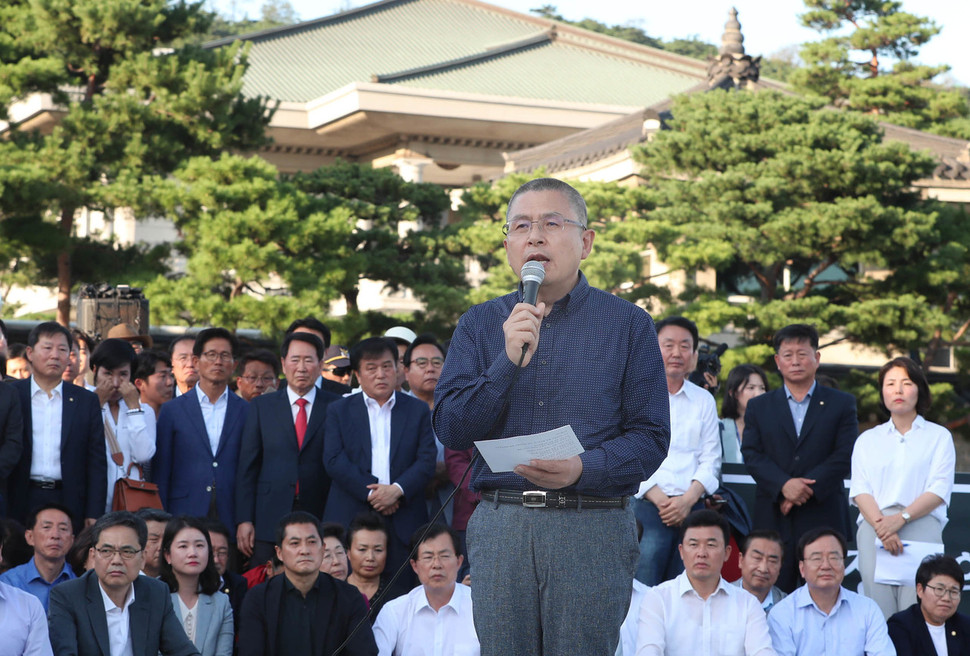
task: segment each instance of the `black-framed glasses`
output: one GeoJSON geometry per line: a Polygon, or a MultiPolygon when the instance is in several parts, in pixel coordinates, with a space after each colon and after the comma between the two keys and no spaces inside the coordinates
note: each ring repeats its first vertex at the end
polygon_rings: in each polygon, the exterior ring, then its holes
{"type": "Polygon", "coordinates": [[[123,560],[132,560],[143,550],[130,547],[113,548],[107,547],[101,547],[94,549],[98,556],[105,560],[112,558],[114,554],[120,554],[123,560]]]}
{"type": "Polygon", "coordinates": [[[538,227],[541,233],[552,233],[563,232],[567,224],[578,226],[584,231],[588,228],[581,223],[558,215],[550,215],[536,221],[525,218],[520,218],[514,219],[503,225],[502,230],[504,235],[511,237],[523,237],[530,234],[534,225],[538,227]]]}

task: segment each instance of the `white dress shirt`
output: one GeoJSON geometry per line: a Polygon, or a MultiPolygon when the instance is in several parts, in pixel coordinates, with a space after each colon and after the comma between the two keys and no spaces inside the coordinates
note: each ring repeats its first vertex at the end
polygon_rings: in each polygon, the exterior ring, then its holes
{"type": "Polygon", "coordinates": [[[656,472],[646,481],[641,483],[637,497],[641,497],[656,484],[666,496],[678,496],[685,493],[694,479],[700,482],[708,494],[713,494],[719,486],[721,459],[721,447],[716,402],[709,392],[685,379],[680,390],[675,394],[668,394],[670,410],[670,443],[667,455],[656,472]]]}
{"type": "MultiPolygon", "coordinates": [[[[106,507],[105,512],[109,512],[112,506],[114,487],[117,480],[126,476],[129,464],[133,462],[142,465],[150,462],[156,450],[156,425],[154,411],[148,404],[140,404],[141,414],[127,414],[130,409],[122,398],[119,402],[118,423],[115,422],[107,402],[102,407],[103,421],[112,427],[123,457],[123,467],[116,466],[111,458],[111,448],[105,438],[105,447],[108,466],[106,507]]],[[[139,470],[132,468],[131,477],[140,480],[139,470]]]]}
{"type": "Polygon", "coordinates": [[[640,606],[636,656],[775,656],[764,612],[759,601],[750,593],[721,579],[716,590],[706,599],[697,594],[685,572],[647,591],[640,606]]]}
{"type": "Polygon", "coordinates": [[[61,441],[63,406],[63,382],[59,382],[50,395],[38,386],[32,375],[30,380],[32,439],[32,448],[30,474],[30,479],[62,480],[61,465],[61,441]]]}
{"type": "Polygon", "coordinates": [[[480,648],[474,626],[470,587],[457,583],[451,599],[436,612],[429,606],[423,586],[416,587],[410,593],[387,602],[379,614],[373,628],[380,656],[479,656],[480,648]]]}
{"type": "Polygon", "coordinates": [[[301,398],[307,400],[306,409],[308,426],[311,412],[317,392],[317,388],[313,387],[302,397],[297,394],[289,385],[287,388],[287,394],[290,406],[292,416],[295,427],[296,418],[299,412],[300,406],[296,403],[301,398]]]}
{"type": "Polygon", "coordinates": [[[0,581],[0,652],[0,656],[52,656],[52,648],[50,642],[46,614],[40,601],[33,595],[0,581]]]}
{"type": "Polygon", "coordinates": [[[803,585],[786,598],[776,604],[768,615],[768,624],[773,644],[778,656],[896,656],[896,651],[889,637],[885,619],[878,605],[870,599],[841,587],[839,597],[828,616],[812,600],[807,585],[803,585]]]}
{"type": "Polygon", "coordinates": [[[649,587],[634,578],[631,602],[628,612],[620,628],[620,637],[615,656],[634,656],[636,652],[637,633],[639,618],[639,612],[642,601],[649,587]]]}
{"type": "Polygon", "coordinates": [[[135,598],[135,594],[133,584],[131,584],[123,607],[119,608],[106,594],[99,581],[98,587],[103,599],[107,625],[109,641],[110,656],[133,656],[133,650],[131,638],[129,609],[135,598]]]}
{"type": "MultiPolygon", "coordinates": [[[[855,443],[851,460],[850,503],[856,505],[854,499],[858,494],[871,494],[881,510],[896,506],[906,507],[924,492],[931,492],[945,501],[931,511],[929,515],[938,519],[942,528],[947,524],[947,511],[954,483],[955,463],[955,451],[952,436],[946,428],[917,416],[910,430],[904,435],[899,432],[891,420],[864,432],[855,443]]],[[[858,522],[865,521],[860,512],[858,522]]]]}
{"type": "Polygon", "coordinates": [[[229,390],[227,386],[214,403],[210,402],[208,395],[202,390],[200,385],[196,385],[195,390],[197,394],[210,445],[212,456],[217,454],[225,420],[228,403],[229,390]]]}
{"type": "Polygon", "coordinates": [[[396,392],[392,392],[391,396],[382,406],[374,399],[362,392],[368,414],[371,445],[371,474],[378,479],[378,483],[386,485],[391,484],[390,476],[391,422],[392,410],[396,401],[396,392]]]}

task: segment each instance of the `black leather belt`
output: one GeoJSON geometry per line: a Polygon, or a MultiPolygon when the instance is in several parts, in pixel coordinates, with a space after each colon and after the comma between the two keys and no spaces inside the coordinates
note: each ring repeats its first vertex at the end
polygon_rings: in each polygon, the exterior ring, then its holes
{"type": "Polygon", "coordinates": [[[49,490],[57,490],[63,488],[63,482],[59,480],[41,479],[30,479],[29,484],[33,487],[49,490]]]}
{"type": "Polygon", "coordinates": [[[628,501],[628,497],[602,497],[562,493],[554,491],[484,490],[482,494],[482,499],[499,503],[520,505],[529,508],[572,509],[626,508],[628,501]]]}

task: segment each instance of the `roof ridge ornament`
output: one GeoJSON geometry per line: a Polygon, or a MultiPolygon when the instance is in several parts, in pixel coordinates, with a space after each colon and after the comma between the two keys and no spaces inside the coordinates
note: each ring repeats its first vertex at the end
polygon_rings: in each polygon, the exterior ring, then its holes
{"type": "Polygon", "coordinates": [[[729,12],[729,17],[726,23],[719,54],[708,59],[709,63],[707,72],[709,88],[740,89],[752,89],[756,88],[760,73],[760,66],[761,56],[753,58],[745,53],[743,43],[744,39],[736,8],[732,7],[729,12]]]}

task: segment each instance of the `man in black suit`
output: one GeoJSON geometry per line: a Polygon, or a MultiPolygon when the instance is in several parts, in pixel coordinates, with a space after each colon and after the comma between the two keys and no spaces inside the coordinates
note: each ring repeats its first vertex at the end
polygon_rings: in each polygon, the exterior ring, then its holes
{"type": "Polygon", "coordinates": [[[6,383],[0,381],[0,517],[6,517],[7,493],[7,481],[21,457],[23,450],[23,423],[20,405],[14,388],[6,383]]]}
{"type": "MultiPolygon", "coordinates": [[[[220,576],[220,591],[229,597],[234,616],[238,619],[243,600],[248,588],[246,579],[229,568],[229,562],[232,556],[231,537],[228,528],[217,520],[209,520],[208,525],[208,532],[212,549],[214,563],[220,576]]],[[[233,627],[238,636],[239,626],[237,622],[233,627]]]]}
{"type": "Polygon", "coordinates": [[[294,510],[304,510],[319,518],[323,515],[331,482],[323,463],[324,421],[328,404],[340,397],[316,388],[314,384],[319,375],[324,346],[318,336],[304,332],[293,332],[285,336],[281,349],[283,369],[288,386],[273,394],[262,395],[253,399],[243,431],[237,475],[236,498],[237,546],[244,555],[251,556],[251,564],[261,564],[272,558],[275,547],[275,530],[279,517],[294,510]]]}
{"type": "Polygon", "coordinates": [[[367,610],[360,592],[352,586],[319,571],[323,560],[323,545],[317,519],[306,512],[293,512],[283,517],[278,524],[276,554],[283,564],[284,574],[255,587],[245,597],[239,623],[239,656],[287,656],[291,655],[328,656],[357,629],[342,653],[348,656],[376,656],[378,651],[369,622],[365,621],[367,610]]]}
{"type": "Polygon", "coordinates": [[[126,653],[136,656],[198,656],[198,652],[188,638],[174,612],[168,585],[140,574],[148,532],[144,521],[126,510],[106,514],[96,522],[92,531],[94,568],[79,578],[53,588],[50,601],[49,628],[53,652],[59,656],[120,656],[126,653]]]}
{"type": "Polygon", "coordinates": [[[68,330],[55,322],[44,322],[34,327],[28,337],[27,356],[31,363],[32,373],[30,378],[11,383],[19,395],[23,422],[23,452],[8,481],[10,516],[23,522],[30,511],[46,503],[62,504],[70,510],[74,518],[76,532],[102,515],[106,504],[107,482],[107,457],[101,408],[96,394],[60,379],[68,363],[72,345],[72,336],[68,330]]]}
{"type": "Polygon", "coordinates": [[[891,616],[887,622],[889,635],[895,647],[897,656],[920,656],[943,653],[949,656],[970,656],[970,617],[957,612],[965,577],[962,567],[954,558],[940,554],[925,558],[916,572],[916,588],[919,602],[891,616]],[[945,649],[941,652],[938,647],[943,645],[945,649]]]}
{"type": "Polygon", "coordinates": [[[849,475],[851,454],[858,431],[855,400],[853,396],[815,383],[815,374],[819,366],[818,335],[814,327],[803,324],[793,324],[780,330],[774,337],[775,361],[784,381],[783,387],[750,400],[746,408],[742,448],[744,461],[756,484],[753,528],[778,530],[784,541],[784,558],[777,586],[789,594],[797,587],[798,576],[796,543],[805,532],[818,527],[831,527],[846,535],[850,529],[847,494],[843,481],[849,475]]]}

